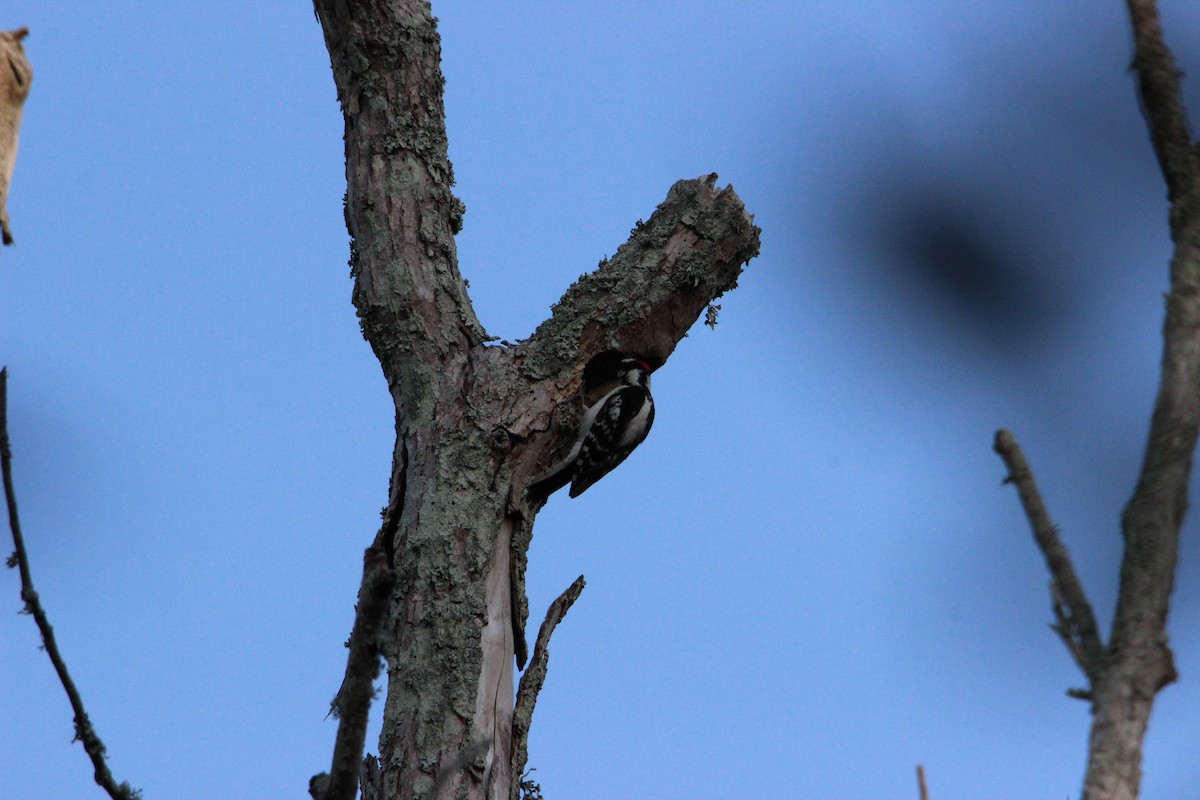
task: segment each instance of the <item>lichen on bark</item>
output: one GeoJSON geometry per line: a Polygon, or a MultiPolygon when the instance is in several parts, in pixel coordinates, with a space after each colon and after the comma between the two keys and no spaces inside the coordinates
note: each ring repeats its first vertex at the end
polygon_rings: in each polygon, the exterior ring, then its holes
{"type": "Polygon", "coordinates": [[[595,356],[613,350],[637,353],[659,367],[714,298],[734,287],[744,264],[758,252],[758,231],[732,188],[717,189],[715,175],[675,183],[662,204],[601,267],[569,288],[544,324],[517,346],[491,344],[476,316],[457,266],[453,235],[461,227],[463,206],[451,192],[453,173],[446,151],[439,41],[429,6],[420,0],[316,0],[343,112],[347,163],[346,221],[352,244],[353,297],[365,336],[378,357],[396,408],[396,446],[389,500],[380,536],[396,579],[385,628],[388,687],[378,763],[365,768],[371,792],[387,798],[510,798],[520,779],[513,775],[513,654],[521,647],[527,607],[522,580],[536,510],[523,500],[524,485],[572,439],[585,367],[595,356]]]}

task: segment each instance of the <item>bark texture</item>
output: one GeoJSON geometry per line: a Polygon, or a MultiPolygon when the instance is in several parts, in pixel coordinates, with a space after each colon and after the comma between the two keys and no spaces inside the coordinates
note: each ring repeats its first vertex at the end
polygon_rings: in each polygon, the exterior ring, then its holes
{"type": "Polygon", "coordinates": [[[378,357],[396,408],[396,439],[389,500],[378,540],[396,581],[380,646],[388,665],[388,686],[378,762],[364,765],[364,798],[504,798],[514,795],[513,670],[514,634],[524,628],[523,571],[535,508],[522,501],[525,484],[573,439],[585,367],[594,357],[613,350],[636,353],[659,366],[711,301],[735,285],[743,265],[758,252],[758,231],[733,190],[716,188],[716,175],[676,183],[661,206],[612,257],[571,287],[531,338],[516,346],[492,345],[473,310],[456,262],[454,235],[462,225],[463,206],[453,195],[445,132],[439,39],[428,3],[421,0],[316,0],[316,11],[323,28],[344,117],[347,172],[346,220],[351,239],[352,294],[365,337],[378,357]]]}

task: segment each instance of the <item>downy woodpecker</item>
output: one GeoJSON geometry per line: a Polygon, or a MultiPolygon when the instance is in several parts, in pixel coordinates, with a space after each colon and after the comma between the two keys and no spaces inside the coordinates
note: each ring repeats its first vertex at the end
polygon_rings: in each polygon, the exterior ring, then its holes
{"type": "Polygon", "coordinates": [[[617,377],[620,384],[587,409],[580,426],[578,437],[567,457],[531,483],[527,489],[527,495],[532,502],[541,502],[570,481],[570,497],[575,498],[621,463],[646,437],[654,420],[654,407],[650,389],[650,368],[644,360],[624,357],[619,364],[617,377]]]}

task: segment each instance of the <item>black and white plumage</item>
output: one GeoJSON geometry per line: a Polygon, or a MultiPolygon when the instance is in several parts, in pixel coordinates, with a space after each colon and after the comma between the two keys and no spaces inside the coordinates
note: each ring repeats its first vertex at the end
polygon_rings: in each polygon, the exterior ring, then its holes
{"type": "Polygon", "coordinates": [[[619,364],[617,377],[620,384],[587,409],[581,423],[578,436],[569,455],[529,485],[527,494],[531,501],[542,501],[570,482],[569,496],[575,498],[621,463],[646,438],[654,419],[654,405],[650,390],[650,369],[646,362],[635,358],[623,358],[619,364]]]}

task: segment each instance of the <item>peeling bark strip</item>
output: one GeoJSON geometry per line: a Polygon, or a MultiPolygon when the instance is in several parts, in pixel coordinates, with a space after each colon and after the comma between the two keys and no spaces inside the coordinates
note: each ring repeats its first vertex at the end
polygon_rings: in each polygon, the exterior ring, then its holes
{"type": "MultiPolygon", "coordinates": [[[[1200,159],[1191,137],[1180,89],[1180,73],[1163,39],[1155,0],[1127,0],[1135,47],[1134,64],[1141,104],[1170,198],[1169,224],[1174,245],[1163,335],[1162,372],[1138,484],[1122,516],[1124,548],[1117,604],[1109,644],[1099,659],[1092,653],[1087,620],[1077,617],[1064,625],[1070,632],[1063,640],[1078,645],[1076,656],[1090,679],[1090,691],[1071,693],[1092,700],[1092,719],[1083,800],[1135,800],[1139,794],[1143,743],[1156,693],[1177,678],[1166,627],[1177,566],[1180,531],[1188,504],[1188,482],[1200,427],[1200,159]]],[[[1056,601],[1076,611],[1086,605],[1081,586],[1075,594],[1065,571],[1046,554],[1058,589],[1056,601]]],[[[1053,529],[1039,502],[1032,504],[1025,489],[1021,494],[1035,532],[1053,529]]],[[[997,449],[1008,461],[1013,479],[1021,487],[1022,476],[1010,458],[1020,452],[1003,431],[997,438],[997,449]]],[[[1026,465],[1027,488],[1034,486],[1026,465]]]]}
{"type": "Polygon", "coordinates": [[[24,53],[22,41],[29,33],[28,28],[23,27],[16,30],[0,32],[0,237],[5,245],[11,245],[13,241],[7,209],[7,199],[15,165],[23,105],[30,91],[33,74],[31,66],[24,53]]]}
{"type": "Polygon", "coordinates": [[[447,154],[438,36],[428,3],[421,0],[316,0],[345,123],[347,228],[351,236],[353,296],[365,337],[378,357],[396,408],[396,439],[388,515],[392,541],[383,543],[395,573],[395,587],[384,635],[389,682],[377,766],[364,766],[365,790],[373,798],[459,798],[508,800],[513,790],[513,654],[525,621],[524,569],[535,509],[523,501],[525,484],[571,443],[581,410],[577,401],[586,364],[603,351],[634,353],[660,366],[712,301],[735,286],[743,265],[759,252],[758,230],[732,188],[717,189],[715,175],[677,183],[647,222],[640,222],[616,254],[570,288],[535,334],[516,347],[491,345],[472,307],[458,268],[453,235],[462,227],[463,205],[452,195],[453,173],[447,154]]]}

